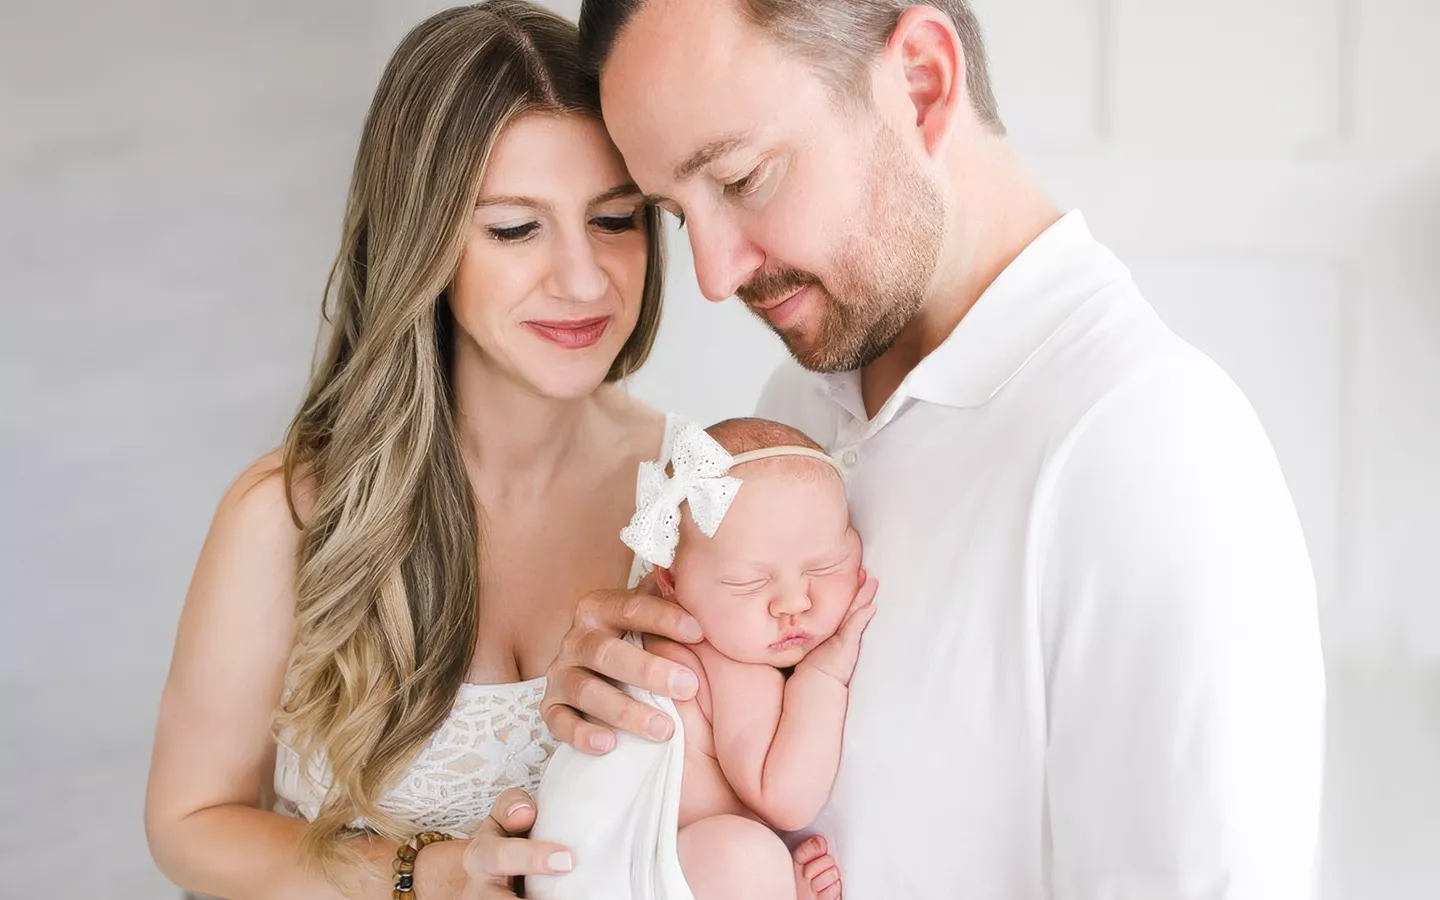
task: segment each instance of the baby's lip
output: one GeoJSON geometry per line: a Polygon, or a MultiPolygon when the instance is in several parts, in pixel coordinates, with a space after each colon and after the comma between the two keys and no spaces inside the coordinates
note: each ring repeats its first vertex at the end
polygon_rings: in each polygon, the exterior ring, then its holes
{"type": "Polygon", "coordinates": [[[779,640],[769,645],[771,650],[779,650],[788,649],[795,646],[807,643],[811,640],[811,636],[808,632],[802,631],[794,631],[786,634],[779,640]]]}

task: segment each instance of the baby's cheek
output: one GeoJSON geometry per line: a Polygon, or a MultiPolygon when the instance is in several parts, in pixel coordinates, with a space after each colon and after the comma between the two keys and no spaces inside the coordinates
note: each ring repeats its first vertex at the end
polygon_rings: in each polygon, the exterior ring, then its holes
{"type": "Polygon", "coordinates": [[[852,577],[848,578],[838,575],[827,577],[823,585],[819,585],[812,598],[816,606],[816,611],[824,623],[827,629],[832,631],[838,628],[855,594],[852,577]]]}

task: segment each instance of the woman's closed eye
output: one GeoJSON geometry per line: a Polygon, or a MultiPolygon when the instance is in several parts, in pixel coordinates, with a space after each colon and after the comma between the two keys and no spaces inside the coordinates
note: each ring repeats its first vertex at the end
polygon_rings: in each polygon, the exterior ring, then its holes
{"type": "Polygon", "coordinates": [[[635,230],[639,228],[640,210],[622,214],[617,213],[596,216],[591,219],[591,224],[603,232],[613,234],[617,234],[635,230]]]}
{"type": "Polygon", "coordinates": [[[506,243],[516,243],[528,239],[538,231],[541,224],[537,221],[533,220],[519,223],[488,226],[488,231],[496,240],[506,243]]]}

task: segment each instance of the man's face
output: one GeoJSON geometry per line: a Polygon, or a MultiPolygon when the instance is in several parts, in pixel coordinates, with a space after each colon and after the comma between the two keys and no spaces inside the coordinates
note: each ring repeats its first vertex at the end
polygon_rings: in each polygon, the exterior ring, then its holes
{"type": "Polygon", "coordinates": [[[780,335],[798,361],[817,372],[861,368],[885,353],[923,303],[936,266],[945,218],[939,190],[898,134],[872,110],[859,103],[841,104],[808,64],[788,53],[734,10],[732,0],[648,0],[622,34],[602,72],[601,91],[606,124],[639,186],[686,220],[701,292],[715,302],[735,294],[780,335]]]}

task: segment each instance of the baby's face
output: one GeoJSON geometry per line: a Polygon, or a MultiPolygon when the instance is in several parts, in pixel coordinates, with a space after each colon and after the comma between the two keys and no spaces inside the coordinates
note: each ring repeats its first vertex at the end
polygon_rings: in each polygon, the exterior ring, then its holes
{"type": "Polygon", "coordinates": [[[773,462],[738,466],[734,474],[744,481],[714,537],[706,539],[686,514],[672,574],[677,601],[699,621],[708,642],[727,657],[743,662],[791,667],[837,630],[859,586],[860,536],[851,528],[841,480],[827,472],[796,472],[795,462],[773,462]]]}

